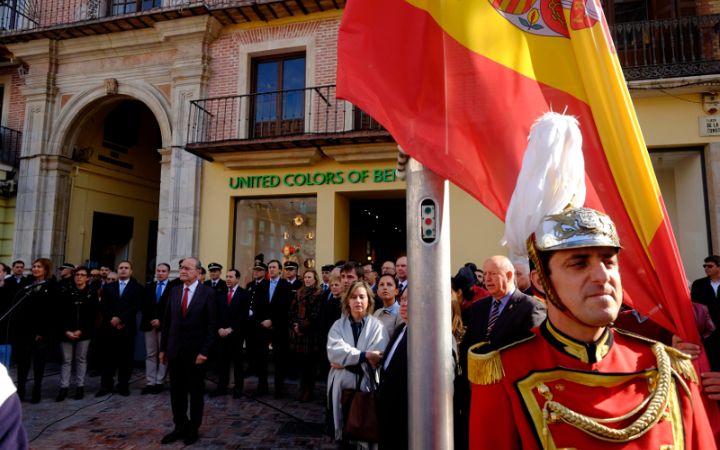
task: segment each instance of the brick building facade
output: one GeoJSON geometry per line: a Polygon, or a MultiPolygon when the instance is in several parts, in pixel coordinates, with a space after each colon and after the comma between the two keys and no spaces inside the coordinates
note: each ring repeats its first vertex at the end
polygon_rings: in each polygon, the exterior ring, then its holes
{"type": "MultiPolygon", "coordinates": [[[[310,267],[346,258],[388,260],[403,251],[404,229],[404,183],[383,175],[394,166],[396,147],[388,133],[360,110],[334,97],[337,37],[344,0],[250,2],[227,0],[44,0],[20,0],[16,8],[0,5],[0,82],[3,86],[2,126],[22,132],[20,165],[4,171],[15,178],[17,188],[1,199],[0,254],[4,259],[49,256],[56,262],[114,263],[128,257],[149,274],[154,263],[193,254],[247,270],[256,253],[278,258],[287,244],[310,267]],[[246,187],[247,179],[259,179],[260,186],[246,187]],[[362,215],[377,216],[379,224],[366,221],[362,215]]],[[[686,265],[696,264],[698,256],[718,249],[717,230],[720,225],[720,136],[701,136],[696,123],[705,116],[701,102],[720,87],[718,30],[718,2],[711,0],[676,1],[670,14],[665,1],[604,2],[617,43],[623,38],[622,56],[651,48],[661,57],[680,48],[656,48],[664,34],[653,29],[674,29],[672,37],[702,36],[702,48],[681,61],[627,59],[623,63],[638,113],[663,189],[686,265]],[[635,28],[644,31],[641,36],[623,34],[630,18],[635,28]],[[700,172],[699,187],[686,182],[700,172]],[[685,218],[703,216],[699,227],[685,218]]],[[[450,195],[456,212],[452,233],[498,236],[473,245],[453,239],[453,266],[499,251],[502,224],[455,187],[450,195]]]]}

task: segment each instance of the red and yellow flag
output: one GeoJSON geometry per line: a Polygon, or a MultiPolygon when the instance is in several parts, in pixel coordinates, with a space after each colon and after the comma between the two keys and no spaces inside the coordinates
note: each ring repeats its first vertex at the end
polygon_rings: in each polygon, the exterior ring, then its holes
{"type": "Polygon", "coordinates": [[[698,341],[682,264],[629,94],[598,0],[349,0],[343,17],[338,50],[337,95],[352,102],[384,125],[403,149],[429,169],[453,182],[476,198],[502,220],[516,183],[530,127],[536,118],[548,111],[564,112],[578,118],[583,135],[588,189],[586,205],[608,213],[616,223],[625,250],[620,255],[627,302],[685,340],[698,341]]]}

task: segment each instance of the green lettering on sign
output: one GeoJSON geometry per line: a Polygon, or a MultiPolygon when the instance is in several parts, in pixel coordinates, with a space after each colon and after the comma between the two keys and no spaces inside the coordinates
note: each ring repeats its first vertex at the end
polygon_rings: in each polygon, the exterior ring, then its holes
{"type": "Polygon", "coordinates": [[[277,188],[281,185],[289,187],[317,186],[328,185],[341,185],[347,182],[352,184],[379,183],[390,183],[396,181],[395,169],[389,168],[383,169],[374,169],[371,174],[367,169],[352,170],[346,173],[344,171],[320,172],[288,173],[282,177],[272,174],[237,177],[229,177],[228,187],[233,190],[262,188],[267,189],[277,188]]]}

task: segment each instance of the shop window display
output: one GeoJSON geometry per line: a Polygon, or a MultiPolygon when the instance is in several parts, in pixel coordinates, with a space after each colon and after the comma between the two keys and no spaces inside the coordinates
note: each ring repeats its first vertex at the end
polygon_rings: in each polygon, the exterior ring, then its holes
{"type": "Polygon", "coordinates": [[[242,198],[237,200],[235,218],[235,237],[234,266],[240,270],[245,281],[249,281],[250,269],[254,263],[255,255],[263,254],[266,264],[269,260],[278,259],[283,263],[287,261],[296,261],[301,268],[316,268],[316,246],[315,242],[317,205],[316,198],[311,197],[259,198],[242,198]]]}

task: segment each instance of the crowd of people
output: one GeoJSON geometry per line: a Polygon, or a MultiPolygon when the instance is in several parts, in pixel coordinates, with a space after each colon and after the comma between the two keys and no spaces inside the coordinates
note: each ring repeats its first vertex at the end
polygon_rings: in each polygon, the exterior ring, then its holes
{"type": "MultiPolygon", "coordinates": [[[[113,393],[130,396],[130,379],[134,363],[136,334],[143,333],[145,342],[145,385],[140,392],[141,396],[162,393],[169,377],[175,429],[162,442],[181,440],[195,442],[202,417],[202,401],[207,365],[217,376],[217,384],[209,396],[269,396],[268,365],[274,366],[274,398],[287,397],[285,381],[290,375],[299,377],[298,402],[314,400],[316,379],[329,376],[328,391],[339,388],[332,375],[352,370],[346,360],[341,368],[330,350],[336,345],[332,330],[344,316],[352,317],[348,292],[363,292],[366,312],[376,313],[360,321],[378,324],[382,347],[372,356],[362,358],[374,372],[385,343],[402,322],[398,300],[407,290],[407,257],[385,262],[381,272],[374,265],[343,261],[322,267],[321,273],[309,268],[299,278],[297,262],[272,260],[266,263],[260,254],[252,269],[252,281],[240,287],[241,273],[236,269],[227,270],[223,279],[223,266],[212,262],[205,269],[195,257],[179,261],[179,278],[170,280],[170,264],[160,263],[156,267],[154,280],[143,286],[133,277],[133,264],[122,260],[115,269],[106,265],[92,270],[82,265],[62,264],[54,274],[51,261],[42,257],[33,261],[29,275],[23,261],[15,261],[10,266],[0,263],[0,308],[1,342],[12,349],[12,358],[17,367],[17,394],[20,401],[28,400],[27,386],[31,386],[30,402],[41,402],[46,360],[60,354],[60,376],[55,402],[84,398],[88,365],[95,366],[101,377],[97,398],[113,393]],[[195,334],[187,332],[202,303],[207,303],[195,334]],[[190,400],[190,418],[185,417],[187,399],[173,387],[182,381],[190,400]],[[249,372],[257,376],[256,389],[246,393],[245,378],[249,372]],[[193,354],[192,362],[183,360],[183,354],[193,354]],[[186,352],[189,341],[198,344],[186,352]],[[205,333],[202,328],[212,328],[213,333],[205,333]],[[27,380],[32,367],[32,382],[27,380]]],[[[332,394],[328,403],[328,417],[341,413],[332,394]]]]}
{"type": "MultiPolygon", "coordinates": [[[[114,392],[122,396],[130,395],[129,383],[134,361],[136,333],[145,334],[145,383],[141,395],[161,393],[169,377],[175,430],[161,439],[164,444],[182,439],[187,445],[197,441],[202,420],[206,370],[210,365],[218,381],[210,396],[269,396],[268,368],[272,354],[274,398],[289,396],[285,382],[290,375],[298,378],[297,402],[308,402],[316,397],[315,381],[327,377],[326,397],[328,432],[340,448],[371,447],[376,444],[356,441],[343,432],[347,413],[341,396],[345,388],[377,392],[380,449],[408,449],[407,346],[408,265],[406,256],[380,265],[350,261],[323,266],[321,272],[308,268],[299,277],[297,262],[272,260],[267,263],[258,254],[249,284],[240,287],[241,273],[235,268],[225,271],[219,263],[210,263],[206,271],[195,257],[180,260],[178,279],[170,280],[171,267],[165,263],[157,264],[154,280],[142,286],[133,277],[133,265],[125,260],[114,270],[106,265],[96,270],[64,263],[54,277],[50,260],[41,257],[33,261],[28,277],[22,260],[8,266],[0,262],[0,315],[7,315],[0,328],[3,344],[10,344],[17,369],[17,395],[24,402],[28,375],[33,368],[31,403],[41,402],[44,366],[55,345],[60,347],[61,369],[56,401],[65,401],[73,384],[72,399],[83,399],[89,358],[102,374],[98,397],[114,392]],[[245,391],[245,378],[250,374],[257,376],[256,389],[250,393],[245,391]],[[190,417],[186,416],[189,395],[190,417]]],[[[478,346],[499,349],[527,339],[546,322],[548,307],[546,299],[530,286],[530,271],[526,262],[513,264],[506,256],[491,256],[478,268],[473,262],[461,267],[451,281],[452,295],[447,304],[453,311],[455,449],[469,447],[472,382],[476,384],[478,346]]],[[[675,346],[694,356],[707,349],[713,371],[717,369],[714,320],[718,320],[716,299],[720,278],[720,257],[712,256],[704,261],[708,277],[693,283],[693,299],[706,305],[697,312],[698,323],[709,323],[703,348],[674,339],[675,346]]],[[[673,338],[648,331],[642,316],[628,309],[617,319],[624,327],[672,343],[673,338]]],[[[708,371],[704,376],[709,397],[716,400],[720,376],[708,371]]]]}

